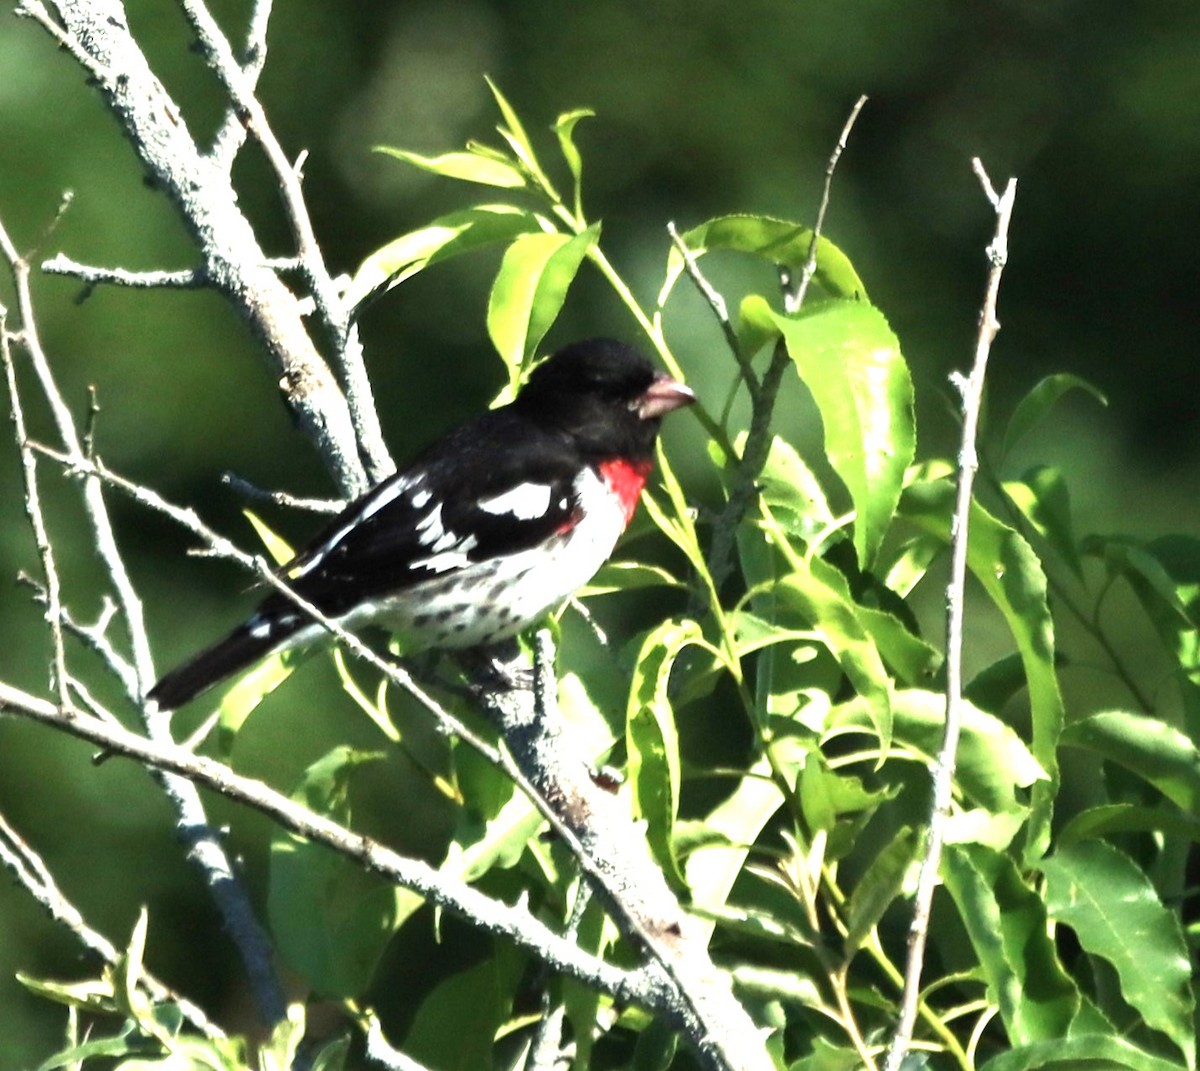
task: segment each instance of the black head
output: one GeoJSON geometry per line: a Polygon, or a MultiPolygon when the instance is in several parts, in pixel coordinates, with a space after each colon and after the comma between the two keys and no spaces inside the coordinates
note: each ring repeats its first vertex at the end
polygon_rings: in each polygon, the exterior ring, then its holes
{"type": "Polygon", "coordinates": [[[533,370],[513,406],[543,426],[567,433],[588,456],[613,456],[648,457],[652,451],[662,415],[696,400],[690,389],[658,371],[633,348],[612,339],[592,339],[564,347],[533,370]]]}

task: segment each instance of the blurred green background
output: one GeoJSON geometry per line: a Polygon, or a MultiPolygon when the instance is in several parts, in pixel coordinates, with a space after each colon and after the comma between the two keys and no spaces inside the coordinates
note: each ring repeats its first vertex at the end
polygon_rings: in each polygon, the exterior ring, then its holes
{"type": "MultiPolygon", "coordinates": [[[[1020,182],[989,393],[997,424],[1022,392],[1050,371],[1079,372],[1109,395],[1108,411],[1076,397],[1028,452],[1068,470],[1079,530],[1195,531],[1198,514],[1197,255],[1200,237],[1200,7],[1192,0],[1080,0],[796,2],[359,2],[289,0],[276,6],[261,96],[289,153],[309,150],[305,183],[317,231],[333,269],[350,272],[367,252],[472,195],[370,151],[383,142],[433,154],[490,134],[495,118],[483,74],[493,77],[550,150],[549,123],[565,109],[588,105],[599,113],[579,128],[589,214],[604,219],[607,251],[647,303],[660,283],[670,219],[684,229],[712,215],[744,210],[812,221],[827,157],[856,95],[871,95],[838,171],[827,232],[850,256],[901,340],[918,386],[922,456],[950,449],[954,427],[943,402],[948,372],[969,362],[993,219],[968,164],[977,153],[998,185],[1012,173],[1020,182]]],[[[99,391],[98,447],[111,466],[187,504],[248,546],[240,499],[218,483],[227,468],[263,486],[330,494],[319,459],[291,426],[244,327],[213,294],[100,289],[82,304],[71,280],[35,278],[39,328],[69,402],[83,414],[89,383],[99,391]]],[[[233,1027],[250,1021],[236,969],[208,904],[172,841],[168,811],[144,774],[126,763],[89,764],[90,750],[13,719],[0,719],[0,808],[47,861],[93,924],[123,942],[141,902],[150,906],[150,963],[233,1027]]],[[[34,23],[0,13],[0,216],[21,249],[132,269],[189,268],[196,258],[171,206],[147,184],[131,149],[76,65],[34,23]],[[75,199],[51,235],[46,233],[66,189],[75,199]]],[[[482,324],[494,254],[431,270],[372,308],[361,326],[386,432],[398,459],[487,402],[502,380],[482,324]]],[[[157,518],[112,501],[164,666],[236,619],[249,603],[243,578],[224,565],[184,557],[188,542],[157,518]]],[[[13,970],[68,977],[87,971],[73,943],[6,881],[0,883],[0,1071],[32,1067],[52,1049],[62,1015],[15,985],[13,970]]],[[[48,650],[36,606],[14,577],[37,562],[22,510],[16,450],[0,444],[0,678],[42,691],[48,650]]],[[[195,52],[177,5],[146,0],[127,5],[131,24],[196,136],[209,137],[221,115],[221,96],[195,52]]],[[[238,739],[237,768],[283,785],[336,740],[378,746],[369,729],[280,703],[238,739]]],[[[378,773],[366,777],[367,825],[396,834],[387,817],[403,806],[409,851],[430,850],[448,819],[425,786],[378,773]]],[[[69,605],[85,620],[97,614],[102,591],[76,506],[44,466],[69,605]]],[[[668,335],[700,390],[727,382],[727,360],[705,308],[681,287],[668,316],[668,335]]],[[[598,332],[636,339],[635,327],[600,283],[581,278],[551,342],[598,332]]],[[[258,154],[244,150],[236,171],[242,202],[273,254],[289,251],[274,187],[258,154]]],[[[259,884],[264,824],[238,813],[233,847],[259,884]]],[[[415,985],[419,948],[390,963],[395,992],[415,985]]],[[[796,390],[788,394],[780,425],[793,435],[805,410],[796,390]]],[[[103,698],[115,698],[88,654],[73,659],[103,698]]],[[[237,34],[248,5],[227,0],[213,10],[237,34]]],[[[270,515],[294,539],[315,527],[310,518],[270,515]]],[[[324,664],[303,670],[317,689],[331,677],[324,664]]],[[[46,429],[45,413],[31,404],[34,429],[46,429]]],[[[1,280],[0,303],[13,303],[8,278],[1,280]]]]}

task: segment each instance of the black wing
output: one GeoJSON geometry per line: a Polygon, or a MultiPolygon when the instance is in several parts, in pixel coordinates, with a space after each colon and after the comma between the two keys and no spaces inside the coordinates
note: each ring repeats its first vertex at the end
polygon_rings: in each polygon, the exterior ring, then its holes
{"type": "MultiPolygon", "coordinates": [[[[280,573],[299,593],[327,614],[337,616],[359,603],[394,594],[423,580],[446,575],[471,563],[528,549],[575,524],[580,516],[575,484],[582,464],[568,441],[533,427],[506,409],[485,414],[442,439],[409,466],[356,500],[280,573]]],[[[272,595],[263,603],[263,611],[287,602],[282,595],[272,595]]]]}

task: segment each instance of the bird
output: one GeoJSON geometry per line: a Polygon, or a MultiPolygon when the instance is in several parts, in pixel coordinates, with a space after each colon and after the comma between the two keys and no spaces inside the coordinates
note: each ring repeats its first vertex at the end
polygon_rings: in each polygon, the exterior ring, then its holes
{"type": "MultiPolygon", "coordinates": [[[[656,369],[635,348],[613,339],[597,338],[569,344],[535,366],[511,403],[479,414],[437,440],[411,462],[352,502],[277,573],[299,597],[348,630],[381,623],[398,637],[402,654],[485,647],[516,636],[585,585],[606,561],[631,520],[652,467],[662,416],[696,401],[692,389],[656,369]]],[[[274,591],[243,624],[163,676],[145,696],[161,710],[174,710],[271,654],[313,643],[329,632],[282,591],[274,591]]]]}

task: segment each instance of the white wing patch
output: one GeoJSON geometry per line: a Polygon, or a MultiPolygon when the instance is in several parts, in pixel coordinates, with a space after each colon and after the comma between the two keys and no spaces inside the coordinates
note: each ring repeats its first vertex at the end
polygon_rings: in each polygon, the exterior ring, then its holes
{"type": "Polygon", "coordinates": [[[545,484],[526,482],[496,496],[478,501],[478,506],[481,510],[494,515],[508,514],[519,520],[532,520],[543,516],[549,511],[552,487],[545,484]]]}

